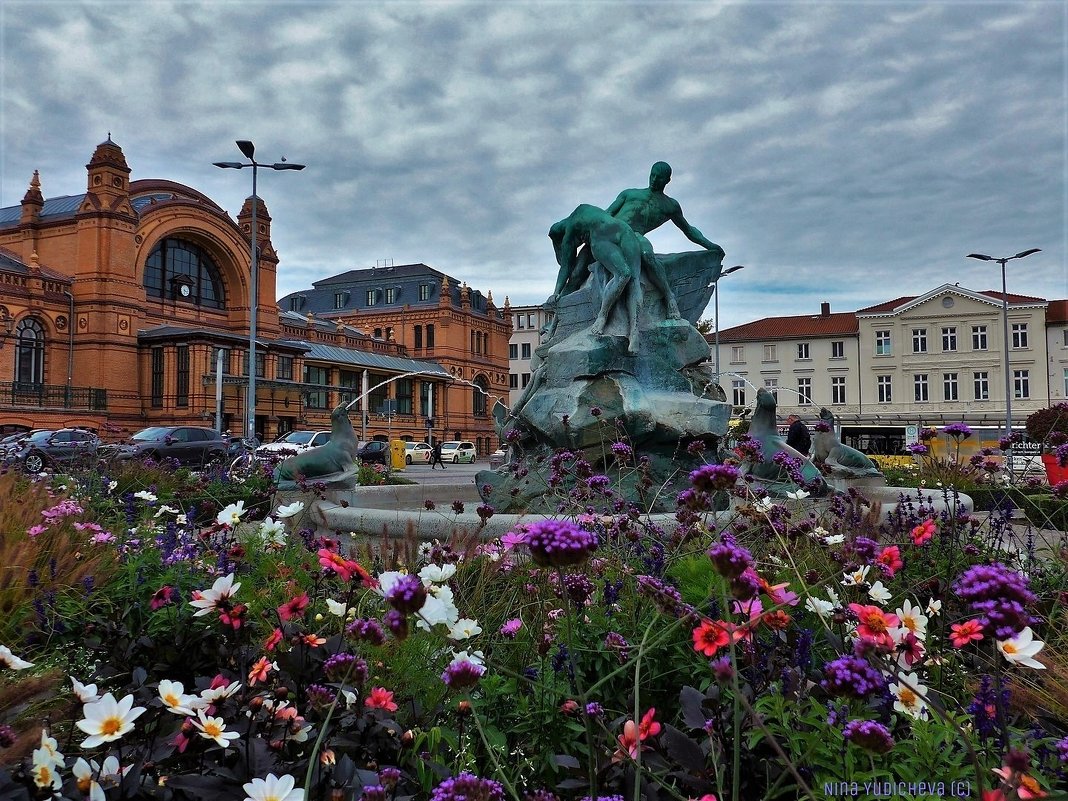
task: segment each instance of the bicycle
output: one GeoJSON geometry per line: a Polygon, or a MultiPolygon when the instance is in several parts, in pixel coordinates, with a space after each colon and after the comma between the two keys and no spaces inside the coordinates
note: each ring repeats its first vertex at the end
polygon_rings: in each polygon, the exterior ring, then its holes
{"type": "Polygon", "coordinates": [[[250,473],[261,460],[256,454],[256,448],[260,445],[257,439],[240,438],[232,441],[229,455],[236,455],[229,464],[229,473],[250,473]]]}

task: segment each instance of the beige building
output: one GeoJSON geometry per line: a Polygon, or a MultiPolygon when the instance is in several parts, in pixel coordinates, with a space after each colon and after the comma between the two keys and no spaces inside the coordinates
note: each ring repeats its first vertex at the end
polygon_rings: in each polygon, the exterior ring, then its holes
{"type": "Polygon", "coordinates": [[[540,345],[542,328],[552,319],[552,314],[539,305],[510,307],[512,318],[512,330],[509,342],[509,407],[514,406],[516,402],[530,382],[532,372],[531,361],[534,351],[540,345]]]}
{"type": "MultiPolygon", "coordinates": [[[[853,312],[832,314],[826,302],[818,315],[767,318],[719,332],[724,387],[736,406],[751,405],[756,387],[763,386],[776,394],[780,419],[794,412],[813,423],[822,406],[833,410],[841,425],[843,442],[874,452],[899,452],[915,435],[916,428],[964,421],[986,440],[996,439],[998,430],[1003,428],[1006,408],[1002,293],[993,291],[976,291],[948,283],[919,296],[901,297],[853,312]]],[[[1068,302],[1008,294],[1009,365],[1014,430],[1021,430],[1027,414],[1068,396],[1068,302]]]]}

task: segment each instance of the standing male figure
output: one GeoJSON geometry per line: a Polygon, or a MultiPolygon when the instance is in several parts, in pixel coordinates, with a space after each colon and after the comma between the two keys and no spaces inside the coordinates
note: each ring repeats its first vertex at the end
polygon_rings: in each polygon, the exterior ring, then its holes
{"type": "Polygon", "coordinates": [[[811,446],[811,437],[807,425],[796,414],[792,414],[787,417],[788,431],[786,440],[786,444],[807,457],[811,446]]]}
{"type": "Polygon", "coordinates": [[[433,469],[440,464],[443,470],[446,468],[442,458],[442,449],[440,441],[436,441],[432,448],[431,455],[431,468],[433,469]]]}

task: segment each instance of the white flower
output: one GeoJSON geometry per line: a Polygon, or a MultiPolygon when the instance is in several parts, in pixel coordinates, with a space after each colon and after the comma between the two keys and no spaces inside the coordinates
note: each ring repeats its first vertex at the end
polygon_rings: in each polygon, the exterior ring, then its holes
{"type": "Polygon", "coordinates": [[[77,780],[79,791],[88,794],[89,801],[106,801],[106,796],[100,781],[115,787],[132,768],[132,764],[123,769],[120,776],[119,762],[115,756],[109,756],[104,761],[102,766],[94,760],[87,761],[80,756],[72,768],[72,773],[77,780]]]}
{"type": "Polygon", "coordinates": [[[146,490],[142,490],[134,493],[134,497],[145,501],[149,503],[155,502],[157,499],[156,495],[146,490]]]}
{"type": "Polygon", "coordinates": [[[59,766],[53,760],[50,754],[44,749],[39,748],[34,751],[32,756],[33,762],[33,768],[32,772],[35,785],[39,788],[50,788],[57,791],[62,785],[62,780],[55,769],[59,766]]]}
{"type": "Polygon", "coordinates": [[[128,695],[117,703],[113,695],[109,692],[98,701],[84,706],[83,711],[84,719],[77,721],[76,726],[84,732],[90,735],[82,744],[83,749],[93,748],[103,743],[117,740],[133,729],[133,721],[145,712],[144,707],[133,707],[134,695],[128,695]]]}
{"type": "Polygon", "coordinates": [[[385,597],[398,581],[408,573],[402,571],[387,571],[382,573],[377,577],[378,585],[375,591],[381,596],[385,597]]]}
{"type": "Polygon", "coordinates": [[[209,705],[224,699],[232,695],[239,690],[241,686],[240,682],[235,681],[225,687],[209,688],[202,690],[200,695],[203,702],[209,705]]]}
{"type": "Polygon", "coordinates": [[[7,646],[0,645],[0,666],[8,667],[14,670],[22,670],[32,667],[34,663],[26,661],[14,655],[7,646]]]}
{"type": "Polygon", "coordinates": [[[1007,660],[1011,663],[1036,669],[1046,669],[1045,665],[1033,658],[1044,646],[1044,641],[1033,640],[1033,630],[1029,627],[1025,627],[1016,637],[1006,640],[997,642],[997,648],[1007,660]]]}
{"type": "Polygon", "coordinates": [[[64,755],[58,751],[58,743],[55,738],[51,737],[46,730],[42,729],[40,749],[48,753],[56,767],[62,767],[64,764],[64,755]]]}
{"type": "Polygon", "coordinates": [[[802,489],[798,489],[797,491],[788,491],[786,494],[788,498],[798,500],[803,499],[809,497],[810,493],[802,489]]]}
{"type": "Polygon", "coordinates": [[[829,532],[821,526],[817,525],[810,533],[810,537],[811,536],[818,539],[823,538],[829,536],[829,532]]]}
{"type": "Polygon", "coordinates": [[[759,510],[766,511],[771,509],[774,504],[770,496],[765,496],[755,501],[754,506],[759,510]]]}
{"type": "Polygon", "coordinates": [[[286,535],[285,526],[281,521],[277,521],[268,516],[261,523],[259,527],[258,534],[263,540],[265,544],[283,546],[286,544],[286,535]]]}
{"type": "Polygon", "coordinates": [[[288,742],[303,743],[308,741],[312,728],[312,724],[305,725],[295,733],[289,733],[288,742]]]}
{"type": "Polygon", "coordinates": [[[485,656],[483,651],[477,650],[472,652],[466,651],[457,651],[453,650],[453,664],[459,662],[466,661],[479,666],[485,666],[485,656]]]}
{"type": "Polygon", "coordinates": [[[845,573],[841,584],[844,586],[857,586],[868,583],[866,578],[871,566],[864,566],[856,571],[845,573]]]}
{"type": "Polygon", "coordinates": [[[823,540],[826,545],[835,545],[839,544],[843,542],[845,538],[843,534],[836,534],[834,535],[827,535],[823,540]]]}
{"type": "Polygon", "coordinates": [[[204,710],[197,710],[197,718],[190,721],[198,729],[201,736],[207,739],[213,740],[219,745],[225,748],[231,741],[240,737],[239,733],[226,730],[223,718],[206,716],[204,710]]]}
{"type": "Polygon", "coordinates": [[[835,608],[835,604],[815,597],[810,596],[806,600],[805,607],[819,616],[819,617],[824,618],[835,608]]]}
{"type": "Polygon", "coordinates": [[[476,620],[464,618],[458,621],[450,627],[448,638],[455,640],[464,640],[482,633],[482,629],[476,620]]]}
{"type": "Polygon", "coordinates": [[[926,630],[928,618],[922,614],[918,606],[913,606],[910,600],[906,599],[901,608],[898,608],[895,613],[899,619],[902,627],[913,633],[916,638],[922,640],[926,638],[926,630]]]}
{"type": "Polygon", "coordinates": [[[828,586],[826,589],[826,593],[828,598],[836,607],[841,605],[840,597],[832,587],[828,586]]]}
{"type": "Polygon", "coordinates": [[[179,512],[179,510],[170,506],[166,505],[161,505],[154,515],[154,518],[158,518],[165,514],[173,514],[177,515],[179,512]]]}
{"type": "Polygon", "coordinates": [[[296,501],[290,504],[281,506],[276,510],[276,517],[279,519],[287,519],[295,516],[301,513],[305,509],[305,504],[301,501],[296,501]]]}
{"type": "Polygon", "coordinates": [[[198,609],[193,616],[200,616],[207,615],[218,606],[220,602],[228,599],[237,592],[240,587],[240,583],[234,583],[234,574],[230,572],[227,576],[216,579],[211,589],[199,591],[196,598],[189,603],[198,609]]]}
{"type": "Polygon", "coordinates": [[[185,526],[188,522],[188,517],[184,514],[178,514],[175,520],[175,523],[180,526],[185,526]]]}
{"type": "Polygon", "coordinates": [[[347,607],[345,603],[339,602],[328,598],[326,600],[326,604],[330,613],[336,616],[345,616],[347,611],[347,607]]]}
{"type": "Polygon", "coordinates": [[[927,688],[920,683],[916,673],[912,672],[901,677],[900,683],[890,683],[891,692],[895,698],[894,709],[905,713],[915,718],[925,717],[927,688]]]}
{"type": "Polygon", "coordinates": [[[107,489],[109,493],[114,491],[118,486],[118,482],[115,480],[113,480],[108,483],[107,489]]]}
{"type": "Polygon", "coordinates": [[[929,601],[925,610],[929,616],[936,616],[940,613],[942,605],[942,601],[931,598],[929,601]]]}
{"type": "Polygon", "coordinates": [[[886,602],[892,597],[892,593],[884,586],[881,580],[878,580],[872,585],[868,591],[869,597],[877,603],[881,604],[886,602]]]}
{"type": "Polygon", "coordinates": [[[164,679],[159,682],[159,696],[168,710],[175,714],[186,716],[192,716],[203,702],[198,696],[185,694],[183,683],[164,679]]]}
{"type": "Polygon", "coordinates": [[[444,583],[456,573],[456,566],[453,564],[446,564],[441,566],[435,565],[429,565],[420,570],[418,575],[425,584],[438,583],[436,584],[444,583]]]}
{"type": "Polygon", "coordinates": [[[346,708],[351,708],[357,703],[358,699],[357,695],[354,692],[346,690],[342,690],[342,695],[345,701],[346,708]]]}
{"type": "Polygon", "coordinates": [[[304,801],[304,789],[295,787],[295,782],[293,777],[286,775],[278,778],[273,774],[268,774],[265,780],[256,778],[242,786],[247,795],[245,801],[304,801]]]}
{"type": "Polygon", "coordinates": [[[85,685],[73,677],[70,677],[74,693],[83,704],[96,702],[100,698],[96,684],[85,685]]]}
{"type": "Polygon", "coordinates": [[[240,521],[242,516],[245,512],[244,501],[242,500],[227,506],[218,513],[216,520],[218,524],[232,527],[236,526],[240,521]]]}
{"type": "Polygon", "coordinates": [[[429,631],[434,625],[443,624],[450,627],[459,620],[459,613],[454,603],[452,590],[446,585],[431,585],[426,601],[417,614],[416,627],[429,631]]]}

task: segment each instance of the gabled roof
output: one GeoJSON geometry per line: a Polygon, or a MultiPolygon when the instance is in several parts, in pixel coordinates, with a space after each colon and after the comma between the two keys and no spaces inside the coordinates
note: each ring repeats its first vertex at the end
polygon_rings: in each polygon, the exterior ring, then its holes
{"type": "Polygon", "coordinates": [[[280,343],[299,347],[305,350],[305,360],[315,360],[404,373],[409,372],[417,372],[445,377],[452,377],[440,364],[430,361],[423,361],[362,351],[300,340],[284,340],[280,343]]]}
{"type": "MultiPolygon", "coordinates": [[[[761,341],[781,339],[812,338],[854,335],[858,333],[858,324],[854,313],[850,312],[766,318],[730,328],[720,330],[720,341],[761,341]]],[[[706,333],[705,338],[711,342],[714,335],[706,333]]]]}
{"type": "MultiPolygon", "coordinates": [[[[982,303],[1001,304],[1005,296],[999,291],[992,290],[974,291],[955,284],[944,284],[920,296],[904,296],[872,306],[857,310],[857,316],[873,316],[900,313],[947,293],[978,301],[982,303]]],[[[1044,298],[1006,293],[1010,305],[1041,305],[1047,302],[1044,298]]]]}
{"type": "Polygon", "coordinates": [[[1046,320],[1047,324],[1062,324],[1068,322],[1068,299],[1049,300],[1046,315],[1046,320]]]}
{"type": "MultiPolygon", "coordinates": [[[[13,252],[5,248],[0,247],[0,271],[22,275],[30,275],[33,271],[31,267],[24,262],[13,252]]],[[[39,273],[50,280],[71,284],[72,280],[70,276],[44,266],[38,265],[39,273]]]]}
{"type": "MultiPolygon", "coordinates": [[[[249,337],[225,331],[212,329],[196,328],[168,325],[161,325],[150,328],[138,330],[137,337],[139,342],[149,342],[176,339],[217,341],[248,345],[249,337]]],[[[269,340],[257,336],[257,348],[262,347],[288,351],[299,353],[307,349],[300,344],[289,340],[269,340]]]]}
{"type": "MultiPolygon", "coordinates": [[[[73,215],[87,194],[80,194],[45,199],[40,215],[41,219],[73,215]]],[[[21,218],[22,204],[18,205],[0,208],[0,226],[5,226],[18,224],[21,218]]]]}

